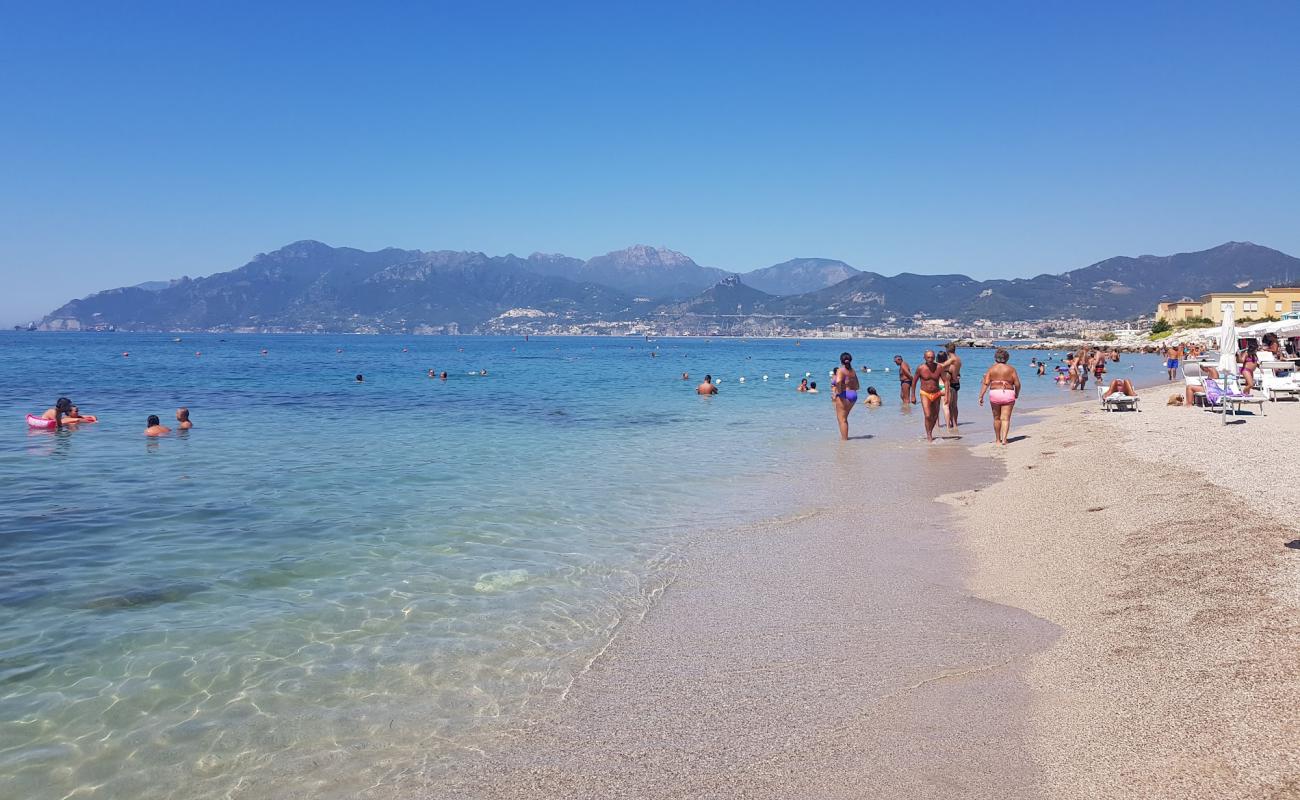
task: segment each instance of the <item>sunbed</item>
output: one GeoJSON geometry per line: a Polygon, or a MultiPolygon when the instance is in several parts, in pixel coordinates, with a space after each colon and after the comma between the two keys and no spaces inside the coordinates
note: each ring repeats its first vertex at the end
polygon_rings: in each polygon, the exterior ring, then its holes
{"type": "Polygon", "coordinates": [[[1258,386],[1268,400],[1276,400],[1279,395],[1287,396],[1300,397],[1300,373],[1297,373],[1295,366],[1289,362],[1271,361],[1262,361],[1258,366],[1256,373],[1258,386]]]}
{"type": "Polygon", "coordinates": [[[1204,381],[1206,407],[1214,409],[1219,409],[1224,417],[1223,421],[1226,425],[1226,417],[1229,410],[1235,415],[1239,413],[1243,405],[1253,404],[1258,406],[1260,415],[1264,415],[1264,407],[1265,401],[1261,395],[1247,395],[1235,392],[1226,392],[1214,379],[1206,377],[1204,381]]]}
{"type": "Polygon", "coordinates": [[[1184,376],[1185,386],[1192,388],[1194,401],[1198,396],[1203,397],[1205,393],[1204,383],[1205,377],[1200,363],[1194,362],[1184,362],[1181,367],[1184,376]]]}
{"type": "Polygon", "coordinates": [[[1107,411],[1128,409],[1129,410],[1140,410],[1137,407],[1140,398],[1136,396],[1131,396],[1121,393],[1113,393],[1109,397],[1105,396],[1105,388],[1097,385],[1096,390],[1103,410],[1107,411]]]}

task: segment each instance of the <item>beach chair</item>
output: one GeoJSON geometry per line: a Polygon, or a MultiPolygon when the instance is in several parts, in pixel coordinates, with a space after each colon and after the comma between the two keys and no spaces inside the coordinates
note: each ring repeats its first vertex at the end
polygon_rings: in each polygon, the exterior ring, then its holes
{"type": "Polygon", "coordinates": [[[1141,411],[1137,407],[1140,398],[1136,396],[1131,396],[1123,394],[1117,393],[1107,397],[1105,395],[1106,387],[1101,386],[1097,386],[1096,390],[1098,398],[1104,411],[1123,410],[1136,410],[1141,411]]]}
{"type": "Polygon", "coordinates": [[[1204,385],[1205,376],[1200,363],[1194,362],[1184,362],[1181,366],[1186,387],[1191,387],[1193,390],[1193,396],[1194,402],[1198,402],[1204,399],[1205,392],[1204,385]]]}
{"type": "Polygon", "coordinates": [[[1258,385],[1268,400],[1275,401],[1279,395],[1300,398],[1300,374],[1290,362],[1262,361],[1258,366],[1256,373],[1258,385]]]}
{"type": "Polygon", "coordinates": [[[1234,392],[1225,391],[1214,379],[1206,377],[1204,380],[1206,408],[1219,409],[1223,418],[1224,425],[1227,421],[1227,413],[1231,412],[1234,416],[1240,412],[1242,405],[1257,404],[1260,415],[1264,415],[1264,405],[1265,401],[1261,395],[1246,395],[1234,392]]]}

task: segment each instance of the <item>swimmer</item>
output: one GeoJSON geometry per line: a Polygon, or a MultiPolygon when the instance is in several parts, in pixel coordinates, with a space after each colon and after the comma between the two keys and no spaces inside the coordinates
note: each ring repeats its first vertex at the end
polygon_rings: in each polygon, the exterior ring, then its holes
{"type": "Polygon", "coordinates": [[[809,393],[819,393],[816,382],[811,382],[807,391],[809,393]]]}
{"type": "Polygon", "coordinates": [[[355,375],[355,382],[360,383],[364,382],[364,378],[363,374],[359,373],[355,375]]]}
{"type": "Polygon", "coordinates": [[[797,392],[804,393],[809,392],[809,382],[807,378],[803,378],[797,388],[797,392]]]}
{"type": "Polygon", "coordinates": [[[427,374],[428,378],[433,379],[438,376],[434,369],[429,369],[427,374]]]}
{"type": "Polygon", "coordinates": [[[443,381],[447,380],[448,373],[446,371],[442,371],[439,375],[439,379],[443,381]]]}
{"type": "Polygon", "coordinates": [[[698,395],[704,395],[709,396],[718,394],[717,386],[713,382],[711,374],[706,374],[702,383],[698,385],[696,391],[698,395]]]}
{"type": "Polygon", "coordinates": [[[56,427],[60,427],[65,424],[76,421],[67,418],[72,416],[73,406],[70,400],[65,397],[58,398],[54,407],[47,410],[42,414],[42,419],[51,420],[55,421],[56,427]]]}
{"type": "Polygon", "coordinates": [[[878,407],[883,403],[874,386],[867,386],[867,396],[864,402],[867,406],[878,407]]]}
{"type": "Polygon", "coordinates": [[[487,376],[489,372],[485,369],[481,369],[479,373],[480,376],[487,376]]]}
{"type": "Polygon", "coordinates": [[[687,372],[683,372],[681,378],[684,381],[689,380],[689,373],[687,372]]]}
{"type": "Polygon", "coordinates": [[[158,415],[150,415],[147,419],[147,426],[144,432],[145,436],[160,436],[171,432],[171,429],[161,425],[158,415]]]}
{"type": "Polygon", "coordinates": [[[996,443],[1003,446],[1007,445],[1011,417],[1015,403],[1021,391],[1021,383],[1017,371],[1009,363],[1009,351],[1000,347],[995,354],[995,362],[987,371],[983,379],[978,401],[982,406],[987,392],[993,417],[993,425],[996,443]]]}
{"type": "Polygon", "coordinates": [[[191,429],[193,425],[189,417],[190,415],[188,407],[177,408],[175,416],[178,424],[177,427],[181,430],[186,430],[191,429]]]}
{"type": "Polygon", "coordinates": [[[77,406],[73,405],[70,410],[69,414],[65,416],[63,421],[69,423],[93,423],[97,421],[97,417],[93,415],[81,415],[77,406]]]}
{"type": "Polygon", "coordinates": [[[840,357],[841,366],[836,369],[832,381],[832,399],[842,440],[848,441],[849,436],[848,417],[858,398],[858,391],[860,387],[858,377],[852,366],[852,355],[845,351],[840,357]]]}

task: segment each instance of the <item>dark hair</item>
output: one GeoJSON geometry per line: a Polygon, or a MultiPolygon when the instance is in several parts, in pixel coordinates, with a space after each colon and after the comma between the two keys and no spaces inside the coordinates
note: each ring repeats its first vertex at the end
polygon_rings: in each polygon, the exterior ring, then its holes
{"type": "Polygon", "coordinates": [[[359,382],[363,382],[364,379],[362,374],[358,373],[355,378],[355,380],[359,382]]]}
{"type": "Polygon", "coordinates": [[[816,389],[817,385],[815,381],[810,383],[810,388],[815,389],[816,389]]]}
{"type": "Polygon", "coordinates": [[[704,382],[712,383],[712,378],[711,374],[706,374],[704,378],[704,382]]]}
{"type": "Polygon", "coordinates": [[[936,361],[939,363],[945,363],[948,359],[948,354],[946,350],[942,350],[936,354],[936,361]]]}
{"type": "Polygon", "coordinates": [[[999,348],[995,353],[995,362],[1006,364],[1009,360],[1009,352],[1003,348],[999,348]]]}
{"type": "Polygon", "coordinates": [[[147,427],[151,427],[160,425],[160,418],[156,415],[150,415],[147,420],[147,427]]]}
{"type": "Polygon", "coordinates": [[[61,397],[57,399],[55,406],[56,411],[65,414],[71,410],[72,404],[69,398],[61,397]]]}
{"type": "Polygon", "coordinates": [[[851,368],[852,357],[850,353],[846,352],[842,352],[840,356],[840,363],[845,366],[851,368]]]}
{"type": "Polygon", "coordinates": [[[877,391],[874,386],[868,386],[866,391],[868,395],[876,395],[877,391]]]}

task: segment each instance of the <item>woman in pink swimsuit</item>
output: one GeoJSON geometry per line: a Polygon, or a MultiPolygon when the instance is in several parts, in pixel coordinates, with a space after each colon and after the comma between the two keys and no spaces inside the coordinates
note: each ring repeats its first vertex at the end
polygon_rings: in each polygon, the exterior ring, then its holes
{"type": "Polygon", "coordinates": [[[1009,363],[1009,351],[999,348],[995,355],[995,362],[984,375],[979,396],[979,404],[983,405],[987,393],[992,412],[995,441],[1001,445],[1007,445],[1012,412],[1017,398],[1021,390],[1021,383],[1017,371],[1009,363]]]}

